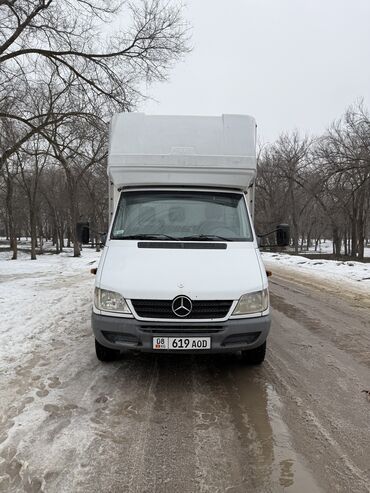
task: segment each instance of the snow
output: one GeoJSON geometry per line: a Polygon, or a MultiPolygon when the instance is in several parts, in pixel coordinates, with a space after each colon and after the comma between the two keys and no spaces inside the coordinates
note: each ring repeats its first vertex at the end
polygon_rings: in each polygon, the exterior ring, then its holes
{"type": "Polygon", "coordinates": [[[358,288],[359,286],[370,293],[370,263],[364,263],[353,261],[345,261],[314,259],[309,259],[303,256],[291,255],[284,253],[280,253],[262,252],[263,261],[270,266],[268,267],[279,266],[286,267],[294,270],[311,274],[317,277],[325,278],[334,281],[340,281],[348,286],[352,285],[358,288]]]}
{"type": "Polygon", "coordinates": [[[77,309],[82,303],[86,303],[86,292],[92,292],[94,276],[90,274],[90,269],[96,264],[100,254],[91,249],[84,249],[80,258],[73,258],[71,249],[67,249],[64,253],[58,254],[48,253],[38,256],[37,260],[30,260],[30,255],[20,251],[18,260],[10,260],[10,251],[0,251],[0,311],[1,315],[0,334],[0,372],[14,367],[23,354],[32,352],[35,346],[47,344],[60,329],[60,323],[65,315],[77,309]]]}
{"type": "MultiPolygon", "coordinates": [[[[315,251],[315,248],[313,244],[308,250],[306,249],[302,249],[304,250],[300,253],[319,254],[332,254],[333,252],[333,242],[330,240],[323,240],[318,244],[317,251],[315,251]]],[[[366,257],[370,257],[370,245],[369,247],[365,247],[364,252],[364,256],[366,257]]],[[[344,254],[344,248],[342,245],[341,253],[344,254]]]]}

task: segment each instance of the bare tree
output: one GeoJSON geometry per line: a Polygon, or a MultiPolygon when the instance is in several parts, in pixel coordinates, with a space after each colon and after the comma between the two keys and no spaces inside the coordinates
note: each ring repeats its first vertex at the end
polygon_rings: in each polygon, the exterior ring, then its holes
{"type": "Polygon", "coordinates": [[[56,253],[62,252],[65,245],[64,241],[68,231],[69,221],[69,216],[68,195],[65,182],[65,176],[62,169],[58,167],[49,165],[44,171],[42,177],[40,186],[41,198],[41,213],[44,218],[44,228],[50,238],[52,238],[53,245],[55,245],[56,253]]]}
{"type": "Polygon", "coordinates": [[[56,73],[61,83],[73,76],[75,80],[74,86],[87,103],[92,96],[94,105],[97,97],[111,109],[130,110],[142,95],[139,89],[142,81],[164,80],[170,67],[188,51],[189,31],[188,25],[182,20],[182,9],[161,0],[142,0],[134,4],[115,0],[18,0],[0,3],[0,84],[0,101],[6,97],[5,88],[15,81],[18,86],[42,80],[46,65],[56,73]],[[124,27],[116,21],[121,17],[126,20],[124,27]]]}
{"type": "Polygon", "coordinates": [[[18,179],[27,199],[29,212],[29,219],[31,242],[31,259],[35,261],[36,257],[37,229],[37,218],[39,203],[39,196],[40,180],[44,169],[47,163],[49,152],[48,147],[43,140],[40,135],[36,135],[33,139],[28,141],[26,145],[17,153],[18,175],[18,179]]]}
{"type": "MultiPolygon", "coordinates": [[[[113,111],[131,111],[145,95],[140,92],[145,83],[166,79],[169,69],[189,51],[189,26],[182,18],[182,8],[165,0],[139,0],[134,3],[115,0],[0,0],[0,136],[6,136],[5,127],[13,129],[13,139],[2,138],[0,144],[0,170],[4,168],[3,181],[11,198],[14,188],[14,164],[16,157],[27,152],[28,144],[38,142],[38,148],[33,150],[38,161],[47,144],[51,150],[49,160],[61,166],[65,174],[70,206],[69,235],[74,242],[75,254],[79,255],[75,237],[75,223],[78,218],[78,191],[86,170],[104,160],[105,144],[101,133],[95,142],[97,124],[106,129],[99,119],[106,120],[113,111]],[[79,138],[83,146],[78,149],[75,144],[79,138]],[[96,142],[101,144],[99,150],[94,146],[96,142]]],[[[30,170],[22,170],[22,187],[31,179],[30,170]]],[[[30,228],[34,238],[34,217],[30,228]]],[[[8,217],[7,226],[13,222],[8,217]]],[[[36,195],[31,201],[36,204],[36,195]]],[[[64,244],[61,237],[60,248],[64,244]]]]}
{"type": "MultiPolygon", "coordinates": [[[[351,256],[363,258],[367,223],[369,214],[370,176],[370,122],[369,117],[361,102],[349,108],[341,119],[333,123],[326,134],[322,137],[316,150],[316,155],[324,173],[324,178],[323,182],[326,188],[326,195],[334,202],[332,207],[336,212],[341,211],[342,215],[341,225],[342,229],[342,236],[347,236],[351,238],[351,256]],[[350,224],[350,232],[346,232],[346,224],[350,224]]],[[[338,248],[343,239],[338,238],[338,248]]]]}
{"type": "Polygon", "coordinates": [[[71,237],[74,247],[74,256],[80,256],[80,247],[77,240],[76,233],[76,224],[80,220],[79,203],[79,196],[78,196],[82,181],[88,170],[102,162],[106,163],[107,151],[107,127],[102,120],[95,119],[95,122],[75,121],[70,124],[57,125],[50,134],[46,136],[50,144],[53,158],[63,170],[65,175],[69,201],[70,221],[71,237]]]}
{"type": "Polygon", "coordinates": [[[310,195],[306,193],[302,183],[304,180],[305,171],[308,165],[308,155],[311,144],[311,140],[307,137],[301,138],[297,131],[290,134],[282,134],[276,142],[262,153],[259,168],[262,176],[258,180],[259,191],[264,186],[265,193],[268,192],[270,198],[269,203],[265,203],[265,210],[269,207],[274,211],[276,223],[277,221],[276,212],[283,209],[285,218],[283,218],[281,212],[279,219],[288,221],[292,224],[293,243],[296,254],[298,252],[299,242],[299,238],[302,232],[300,226],[300,219],[312,199],[310,195]],[[280,199],[280,205],[276,204],[280,199]]]}
{"type": "MultiPolygon", "coordinates": [[[[7,229],[9,237],[10,246],[12,253],[12,259],[16,261],[18,254],[16,228],[16,224],[14,210],[14,182],[19,172],[17,160],[9,158],[4,161],[4,166],[0,168],[0,173],[3,183],[4,200],[6,213],[7,229]]],[[[5,149],[8,145],[12,146],[15,141],[19,140],[15,126],[11,121],[5,121],[0,126],[0,152],[5,149]]]]}
{"type": "Polygon", "coordinates": [[[82,183],[84,192],[81,197],[85,197],[85,208],[91,224],[90,230],[92,234],[93,240],[97,251],[100,251],[101,233],[105,233],[107,231],[108,211],[108,202],[107,198],[108,180],[106,169],[107,164],[105,160],[97,163],[84,174],[82,183]]]}

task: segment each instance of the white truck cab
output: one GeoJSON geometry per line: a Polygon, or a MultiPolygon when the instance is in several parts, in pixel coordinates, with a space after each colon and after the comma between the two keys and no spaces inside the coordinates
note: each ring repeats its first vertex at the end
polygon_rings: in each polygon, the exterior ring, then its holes
{"type": "Polygon", "coordinates": [[[270,325],[270,314],[267,276],[259,251],[253,225],[254,185],[256,174],[256,126],[253,117],[241,115],[224,115],[220,117],[176,116],[148,116],[138,113],[116,114],[111,121],[108,172],[110,183],[110,226],[104,250],[97,270],[92,320],[97,356],[102,361],[112,360],[123,350],[158,352],[192,352],[201,353],[241,351],[248,361],[257,364],[263,362],[270,325]]]}

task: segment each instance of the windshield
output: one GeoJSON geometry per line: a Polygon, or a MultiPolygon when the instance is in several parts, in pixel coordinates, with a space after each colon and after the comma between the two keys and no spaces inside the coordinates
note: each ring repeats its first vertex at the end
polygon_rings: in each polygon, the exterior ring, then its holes
{"type": "Polygon", "coordinates": [[[169,240],[245,241],[252,241],[253,238],[243,194],[239,193],[191,191],[154,191],[122,191],[111,234],[111,239],[144,239],[169,240]]]}

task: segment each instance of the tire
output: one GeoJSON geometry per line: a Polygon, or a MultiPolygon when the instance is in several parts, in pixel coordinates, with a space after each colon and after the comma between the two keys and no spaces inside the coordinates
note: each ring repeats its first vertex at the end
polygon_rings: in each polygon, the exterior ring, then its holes
{"type": "Polygon", "coordinates": [[[262,364],[265,358],[266,350],[266,340],[263,344],[256,348],[251,350],[246,350],[242,351],[242,360],[246,363],[250,365],[258,365],[262,364]]]}
{"type": "Polygon", "coordinates": [[[113,361],[117,359],[121,351],[108,348],[102,345],[95,339],[95,345],[96,355],[98,360],[104,362],[109,362],[113,361]]]}

